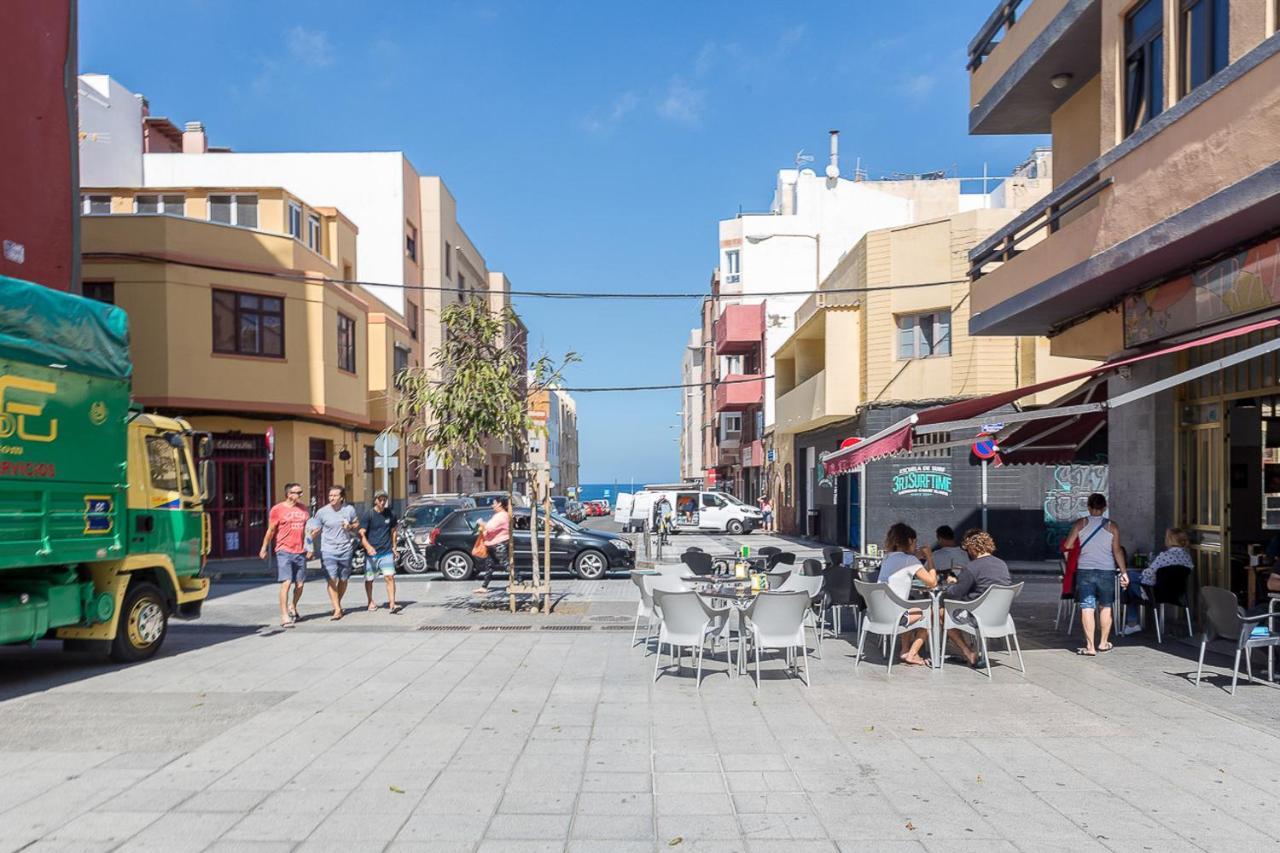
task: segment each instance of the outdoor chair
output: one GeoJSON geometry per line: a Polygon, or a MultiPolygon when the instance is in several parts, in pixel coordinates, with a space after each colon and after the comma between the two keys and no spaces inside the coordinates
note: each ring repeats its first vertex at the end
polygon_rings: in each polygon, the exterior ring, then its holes
{"type": "Polygon", "coordinates": [[[684,562],[677,563],[658,563],[653,567],[662,577],[672,577],[678,579],[690,573],[690,569],[684,562]]]}
{"type": "MultiPolygon", "coordinates": [[[[1016,649],[1020,671],[1024,676],[1026,671],[1017,635],[1015,623],[1010,614],[1011,606],[1023,589],[1023,582],[1010,586],[998,585],[990,587],[975,599],[968,601],[942,600],[945,616],[943,630],[955,629],[974,636],[986,665],[987,678],[993,678],[987,641],[1004,638],[1006,650],[1011,656],[1016,649]]],[[[945,639],[944,635],[943,660],[939,662],[940,668],[945,663],[945,639]]]]}
{"type": "Polygon", "coordinates": [[[757,553],[759,556],[767,558],[776,554],[781,553],[781,548],[774,546],[766,546],[758,549],[757,553]]]}
{"type": "MultiPolygon", "coordinates": [[[[1074,621],[1077,604],[1075,594],[1075,586],[1073,581],[1073,587],[1071,592],[1060,592],[1058,604],[1054,622],[1055,629],[1059,627],[1060,620],[1065,608],[1070,612],[1065,632],[1070,633],[1074,621]]],[[[1066,558],[1060,556],[1058,580],[1060,589],[1065,580],[1066,564],[1066,558]]]]}
{"type": "Polygon", "coordinates": [[[713,559],[710,555],[702,552],[686,551],[681,557],[681,561],[688,569],[692,574],[702,576],[710,575],[714,573],[713,559]]]}
{"type": "Polygon", "coordinates": [[[1156,624],[1157,640],[1162,643],[1165,604],[1184,608],[1189,638],[1194,635],[1191,616],[1191,578],[1194,570],[1190,567],[1178,565],[1170,565],[1158,569],[1156,573],[1156,584],[1148,591],[1153,607],[1153,617],[1156,624]]]}
{"type": "Polygon", "coordinates": [[[840,547],[830,546],[822,548],[825,569],[829,571],[832,568],[843,565],[844,553],[844,549],[840,547]]]}
{"type": "Polygon", "coordinates": [[[825,622],[824,593],[825,579],[821,576],[814,576],[792,573],[777,590],[781,592],[800,591],[806,593],[810,599],[810,606],[806,612],[805,622],[807,626],[812,627],[815,633],[815,650],[819,659],[821,659],[821,628],[825,622]]]}
{"type": "MultiPolygon", "coordinates": [[[[804,667],[803,680],[807,688],[810,684],[810,679],[804,630],[805,615],[809,608],[810,598],[806,592],[797,590],[790,592],[773,591],[760,593],[744,613],[742,638],[748,639],[755,654],[755,687],[760,688],[760,651],[765,650],[782,650],[789,669],[796,667],[795,649],[799,648],[804,667]]],[[[740,639],[739,659],[745,654],[740,639]]]]}
{"type": "Polygon", "coordinates": [[[637,606],[635,625],[633,629],[632,646],[634,648],[640,620],[644,618],[646,622],[646,634],[644,640],[646,647],[652,634],[653,621],[655,617],[653,598],[651,591],[645,583],[647,576],[632,573],[630,577],[639,591],[640,597],[637,606]]]}
{"type": "Polygon", "coordinates": [[[1280,643],[1280,636],[1269,631],[1264,635],[1254,636],[1252,631],[1266,620],[1274,619],[1275,614],[1269,612],[1253,616],[1246,616],[1233,593],[1221,588],[1205,586],[1200,591],[1202,626],[1200,647],[1195,682],[1196,686],[1200,685],[1206,648],[1209,642],[1219,637],[1235,643],[1235,652],[1230,693],[1234,696],[1238,678],[1240,658],[1244,654],[1248,679],[1253,682],[1250,654],[1255,648],[1266,648],[1268,657],[1268,680],[1274,677],[1274,650],[1280,643]]]}
{"type": "Polygon", "coordinates": [[[777,552],[767,556],[766,567],[766,571],[773,571],[776,566],[781,565],[786,565],[793,566],[795,563],[796,555],[791,552],[777,552]]]}
{"type": "Polygon", "coordinates": [[[665,573],[657,575],[642,576],[650,595],[653,599],[653,610],[656,621],[656,627],[660,627],[663,617],[662,609],[655,594],[660,591],[666,593],[683,592],[691,592],[692,588],[680,579],[680,575],[686,570],[681,564],[679,574],[665,573]]]}
{"type": "Polygon", "coordinates": [[[854,623],[855,629],[863,603],[854,588],[854,573],[852,567],[838,565],[828,569],[825,576],[827,601],[832,617],[834,635],[839,636],[842,632],[841,614],[843,609],[852,607],[854,614],[854,623]]]}
{"type": "Polygon", "coordinates": [[[823,562],[812,558],[802,561],[801,574],[806,576],[817,577],[822,576],[825,570],[823,562]]]}
{"type": "MultiPolygon", "coordinates": [[[[726,630],[729,609],[715,610],[694,592],[674,592],[655,590],[654,595],[655,606],[661,610],[663,617],[659,627],[657,651],[654,670],[654,682],[659,678],[662,646],[667,644],[671,653],[672,661],[678,668],[682,665],[684,648],[688,648],[696,666],[696,685],[700,689],[703,655],[707,639],[713,639],[712,654],[716,653],[713,645],[726,630]]],[[[726,639],[726,664],[732,677],[733,661],[730,647],[726,639]]]]}
{"type": "Polygon", "coordinates": [[[867,604],[860,622],[858,649],[855,659],[855,670],[863,659],[866,634],[871,633],[886,637],[888,641],[887,658],[887,675],[891,675],[897,638],[903,633],[923,629],[931,636],[934,629],[933,621],[929,617],[928,608],[901,599],[890,589],[887,583],[872,583],[855,579],[855,588],[867,604]],[[906,626],[901,624],[902,616],[912,609],[921,609],[925,611],[921,620],[906,626]]]}
{"type": "Polygon", "coordinates": [[[789,571],[775,571],[766,573],[765,578],[770,590],[779,590],[787,581],[793,573],[789,571]]]}

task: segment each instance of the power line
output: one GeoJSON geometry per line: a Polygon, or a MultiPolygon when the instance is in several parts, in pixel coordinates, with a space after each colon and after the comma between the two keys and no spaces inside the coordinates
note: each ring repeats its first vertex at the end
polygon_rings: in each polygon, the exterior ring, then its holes
{"type": "Polygon", "coordinates": [[[636,386],[589,387],[579,388],[553,388],[548,390],[561,390],[574,393],[618,392],[667,390],[750,383],[774,378],[773,374],[767,376],[705,382],[662,385],[636,386]]]}
{"type": "MultiPolygon", "coordinates": [[[[915,289],[967,283],[969,278],[940,281],[845,288],[834,288],[819,290],[756,291],[740,294],[714,294],[703,292],[654,292],[544,291],[512,289],[504,292],[512,296],[566,300],[682,300],[686,299],[713,300],[804,295],[816,292],[826,294],[865,293],[915,289]]],[[[144,253],[118,252],[85,252],[82,258],[87,261],[123,260],[177,265],[214,271],[260,276],[304,283],[324,283],[425,292],[467,293],[480,294],[494,291],[462,291],[455,287],[403,284],[315,276],[292,271],[278,271],[238,267],[186,259],[176,259],[144,253]]]]}

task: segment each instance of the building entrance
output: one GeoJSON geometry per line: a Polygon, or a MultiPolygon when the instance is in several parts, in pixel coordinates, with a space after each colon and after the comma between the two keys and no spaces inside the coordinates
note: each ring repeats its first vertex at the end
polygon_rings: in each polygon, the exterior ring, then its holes
{"type": "Polygon", "coordinates": [[[267,482],[268,458],[265,435],[231,434],[213,434],[213,452],[215,475],[214,499],[209,509],[212,529],[211,556],[220,558],[253,556],[257,554],[265,531],[268,508],[267,482]]]}

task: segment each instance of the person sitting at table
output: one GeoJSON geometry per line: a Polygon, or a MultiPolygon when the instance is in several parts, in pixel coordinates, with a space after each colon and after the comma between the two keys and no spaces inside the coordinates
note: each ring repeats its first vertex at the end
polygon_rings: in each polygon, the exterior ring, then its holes
{"type": "MultiPolygon", "coordinates": [[[[957,601],[973,601],[994,585],[1012,585],[1012,579],[1007,564],[995,556],[996,547],[993,538],[986,532],[980,529],[972,529],[966,533],[962,546],[968,558],[968,562],[959,568],[955,582],[949,585],[944,595],[944,600],[957,601]]],[[[960,651],[966,663],[977,668],[985,667],[985,663],[974,649],[968,645],[963,631],[952,629],[947,632],[947,637],[960,651]]],[[[961,613],[952,618],[964,621],[968,614],[961,613]]]]}
{"type": "Polygon", "coordinates": [[[946,574],[953,574],[969,562],[969,558],[964,549],[957,544],[955,530],[946,524],[936,528],[935,534],[937,543],[932,552],[934,567],[938,572],[946,574]]]}
{"type": "Polygon", "coordinates": [[[1140,622],[1140,611],[1142,603],[1151,599],[1150,588],[1156,584],[1157,573],[1160,568],[1176,565],[1183,566],[1194,570],[1195,564],[1189,549],[1189,537],[1185,530],[1178,528],[1168,528],[1165,533],[1164,541],[1165,549],[1155,556],[1147,567],[1141,570],[1130,569],[1128,573],[1130,582],[1125,593],[1126,601],[1133,606],[1129,607],[1126,612],[1126,623],[1121,633],[1126,636],[1138,633],[1141,629],[1140,622]]]}
{"type": "MultiPolygon", "coordinates": [[[[904,600],[909,598],[913,581],[918,579],[927,589],[937,585],[937,575],[933,565],[931,551],[927,546],[917,550],[917,535],[915,530],[903,522],[892,524],[886,535],[885,555],[882,561],[877,582],[886,583],[894,594],[904,600]]],[[[909,665],[924,665],[925,661],[918,654],[927,638],[926,631],[918,629],[902,633],[903,651],[900,660],[909,665]]],[[[923,619],[923,611],[919,608],[910,608],[904,616],[904,625],[916,624],[923,619]]]]}

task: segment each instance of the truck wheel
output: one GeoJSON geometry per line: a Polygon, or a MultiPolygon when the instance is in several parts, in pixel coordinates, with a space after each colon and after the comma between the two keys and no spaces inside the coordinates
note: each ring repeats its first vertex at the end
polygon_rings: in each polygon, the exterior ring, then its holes
{"type": "Polygon", "coordinates": [[[110,654],[112,659],[122,662],[135,662],[150,658],[159,650],[167,633],[168,612],[165,600],[159,588],[152,583],[138,583],[131,586],[125,596],[110,654]]]}
{"type": "Polygon", "coordinates": [[[473,569],[472,557],[461,551],[450,551],[440,561],[440,570],[446,579],[456,581],[465,581],[471,577],[473,569]]]}
{"type": "Polygon", "coordinates": [[[730,535],[742,535],[745,529],[743,524],[740,520],[734,519],[728,522],[726,530],[730,535]]]}

